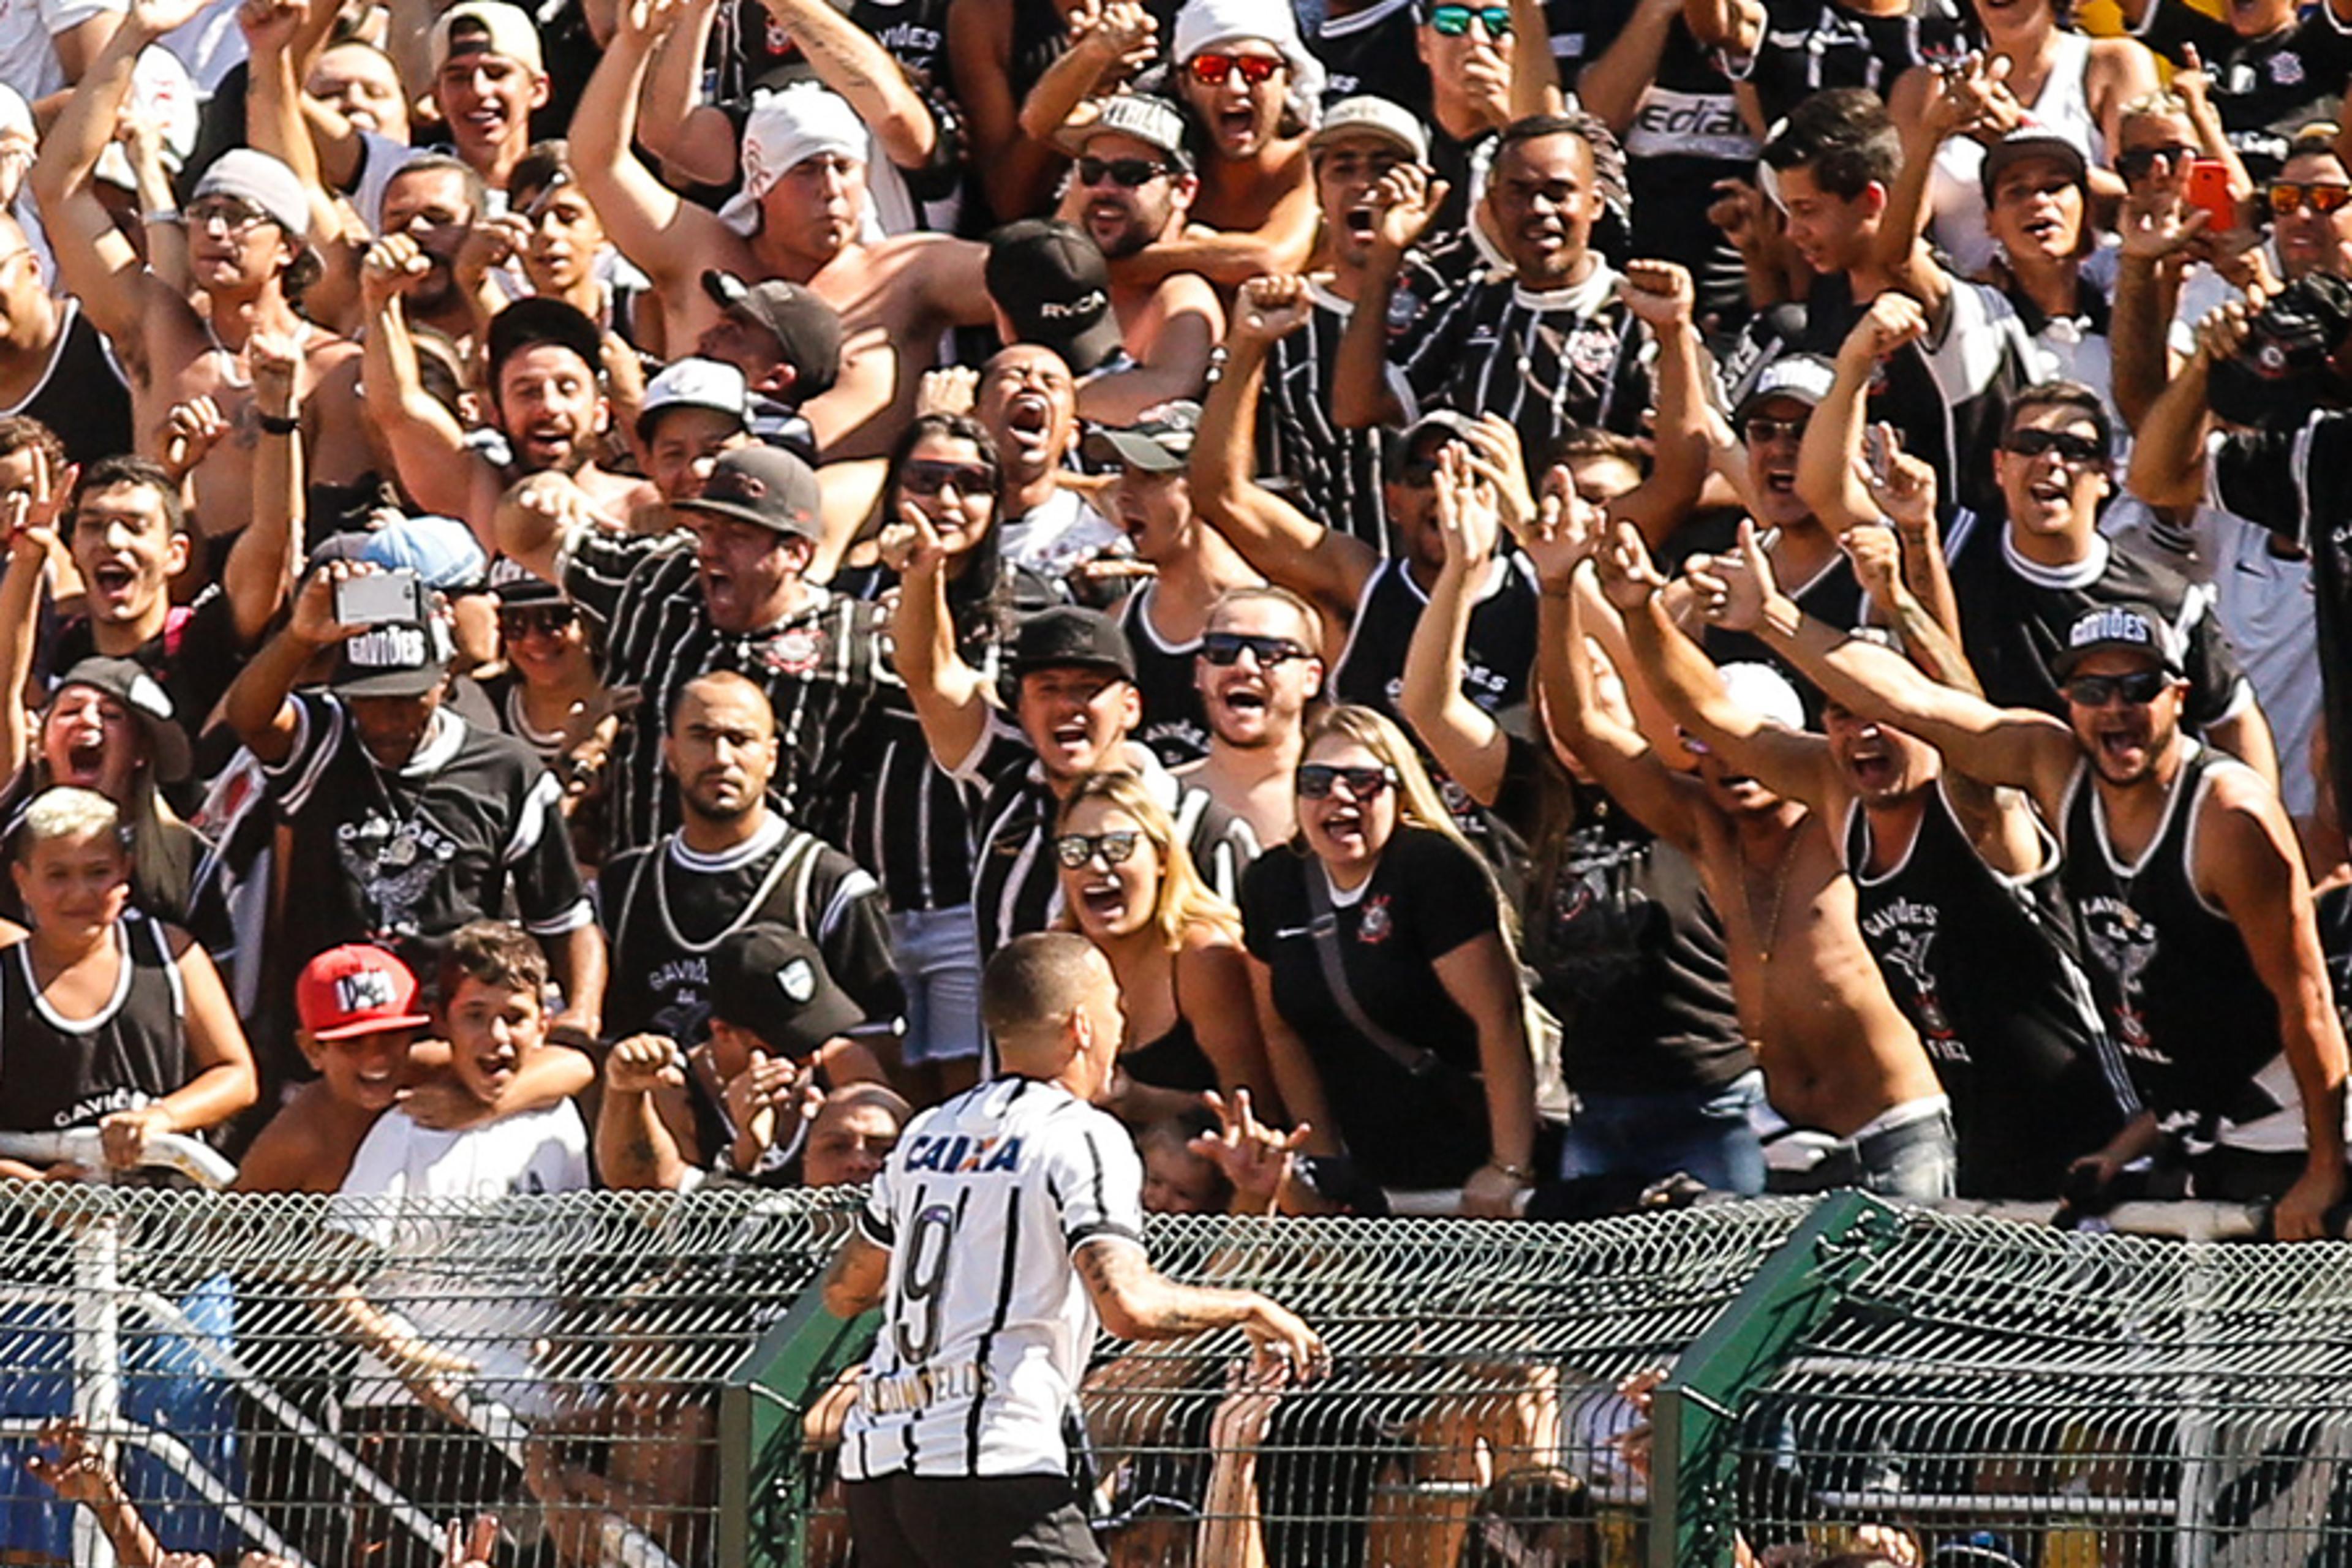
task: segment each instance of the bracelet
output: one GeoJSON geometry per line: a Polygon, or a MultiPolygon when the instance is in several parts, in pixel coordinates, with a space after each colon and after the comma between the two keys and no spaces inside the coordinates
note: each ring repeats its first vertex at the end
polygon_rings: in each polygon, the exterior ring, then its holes
{"type": "Polygon", "coordinates": [[[277,416],[263,413],[257,415],[257,424],[263,433],[274,436],[286,437],[295,435],[299,429],[299,417],[277,416]]]}
{"type": "Polygon", "coordinates": [[[184,220],[182,213],[177,208],[158,208],[145,211],[141,217],[142,225],[156,225],[177,226],[183,224],[184,220]]]}
{"type": "Polygon", "coordinates": [[[1523,1184],[1533,1185],[1537,1173],[1532,1166],[1512,1164],[1499,1160],[1490,1160],[1486,1167],[1523,1184]]]}

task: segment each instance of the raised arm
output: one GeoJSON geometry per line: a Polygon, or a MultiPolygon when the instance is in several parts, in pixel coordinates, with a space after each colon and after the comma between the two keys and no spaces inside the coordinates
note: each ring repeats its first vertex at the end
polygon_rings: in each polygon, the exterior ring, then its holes
{"type": "Polygon", "coordinates": [[[50,562],[58,548],[57,515],[73,486],[77,469],[69,465],[62,475],[50,475],[46,455],[37,444],[30,447],[34,468],[33,482],[26,491],[8,498],[7,565],[0,579],[0,776],[16,779],[34,753],[36,731],[25,701],[38,638],[38,616],[50,562]]]}
{"type": "Polygon", "coordinates": [[[1633,120],[1643,97],[1654,82],[1676,20],[1684,15],[1683,0],[1641,0],[1610,46],[1578,75],[1576,88],[1580,103],[1622,139],[1633,120]]]}
{"type": "Polygon", "coordinates": [[[306,497],[299,426],[294,422],[299,405],[296,389],[302,366],[299,342],[256,331],[247,342],[256,412],[260,423],[253,462],[253,519],[238,532],[223,570],[222,587],[229,599],[239,644],[249,647],[257,642],[289,597],[303,558],[306,497]]]}
{"type": "Polygon", "coordinates": [[[892,622],[893,661],[912,702],[935,762],[943,771],[955,772],[970,763],[986,737],[991,715],[983,679],[959,653],[946,595],[945,556],[935,530],[919,510],[909,505],[884,538],[885,556],[902,574],[892,622]]]}
{"type": "Polygon", "coordinates": [[[1879,520],[1880,510],[1873,495],[1863,459],[1866,395],[1880,362],[1927,333],[1927,313],[1916,300],[1888,291],[1878,296],[1843,340],[1836,359],[1832,384],[1807,420],[1795,477],[1796,490],[1822,528],[1833,534],[1879,520]]]}
{"type": "Polygon", "coordinates": [[[811,64],[817,79],[850,103],[892,165],[906,169],[920,168],[931,159],[940,131],[930,110],[895,60],[871,34],[825,0],[761,0],[775,25],[792,37],[811,64]]]}
{"type": "Polygon", "coordinates": [[[1387,354],[1387,324],[1391,302],[1408,250],[1429,227],[1450,187],[1415,165],[1400,165],[1384,175],[1372,195],[1373,225],[1364,276],[1358,298],[1336,352],[1332,377],[1331,421],[1339,428],[1366,428],[1402,421],[1402,413],[1391,384],[1387,354]]]}
{"type": "Polygon", "coordinates": [[[2175,371],[2170,332],[2191,240],[2205,228],[2209,216],[2202,210],[2189,211],[2169,186],[2170,170],[2159,166],[2147,179],[2154,193],[2145,199],[2126,195],[2118,216],[2119,259],[2111,321],[2111,389],[2126,426],[2137,433],[2175,371]]]}
{"type": "Polygon", "coordinates": [[[1491,489],[1469,483],[1455,449],[1447,448],[1437,477],[1436,514],[1446,557],[1413,630],[1402,672],[1399,707],[1416,736],[1447,774],[1481,805],[1492,805],[1502,791],[1509,755],[1507,740],[1498,724],[1463,691],[1464,647],[1477,581],[1489,570],[1500,529],[1491,489]]]}
{"type": "Polygon", "coordinates": [[[679,16],[660,36],[638,101],[637,144],[656,160],[666,184],[694,183],[723,186],[735,177],[740,140],[734,124],[722,110],[703,101],[704,65],[719,11],[719,0],[687,0],[679,16]]]}
{"type": "Polygon", "coordinates": [[[1266,578],[1300,594],[1344,624],[1352,619],[1362,588],[1379,563],[1370,547],[1314,521],[1256,481],[1254,433],[1267,354],[1274,342],[1304,325],[1313,308],[1299,277],[1255,278],[1243,288],[1227,330],[1227,363],[1203,406],[1189,469],[1192,505],[1266,578]]]}
{"type": "Polygon", "coordinates": [[[2196,351],[2183,363],[2147,413],[2136,438],[2127,472],[2129,490],[2152,508],[2188,508],[2201,503],[2206,489],[2206,438],[2213,426],[2209,403],[2210,374],[2213,363],[2234,355],[2246,339],[2248,318],[2244,303],[2233,301],[2212,311],[2200,326],[2196,351]]]}
{"type": "Polygon", "coordinates": [[[1709,467],[1713,423],[1705,388],[1707,379],[1703,345],[1694,320],[1696,288],[1688,271],[1675,263],[1639,259],[1627,262],[1618,292],[1632,312],[1649,326],[1657,345],[1657,400],[1651,473],[1639,487],[1610,504],[1611,517],[1633,523],[1652,548],[1660,547],[1698,503],[1709,467]]]}
{"type": "Polygon", "coordinates": [[[425,390],[404,311],[404,296],[424,276],[428,267],[415,239],[398,233],[377,242],[367,253],[361,275],[368,327],[363,344],[362,382],[369,417],[391,452],[401,487],[426,511],[467,519],[487,549],[495,551],[498,542],[487,518],[473,517],[477,470],[483,459],[465,446],[462,430],[448,411],[425,390]]]}
{"type": "Polygon", "coordinates": [[[1024,137],[1043,146],[1054,146],[1066,128],[1084,118],[1080,111],[1090,99],[1108,94],[1109,88],[1150,65],[1157,53],[1158,23],[1150,11],[1134,0],[1087,0],[1070,16],[1070,44],[1044,71],[1019,107],[1018,126],[1024,137]]]}
{"type": "Polygon", "coordinates": [[[1899,289],[1917,297],[1938,320],[1953,280],[1919,240],[1931,215],[1927,194],[1937,151],[1946,139],[1956,134],[1998,133],[2015,121],[2016,104],[2004,85],[2010,66],[2007,57],[1972,57],[1952,70],[1915,66],[1899,84],[1890,109],[1899,126],[1903,160],[1874,240],[1874,259],[1899,289]]]}
{"type": "Polygon", "coordinates": [[[685,1061],[674,1042],[660,1036],[637,1035],[615,1043],[606,1058],[604,1087],[595,1125],[595,1151],[599,1180],[607,1187],[629,1190],[678,1191],[697,1168],[700,1152],[686,1146],[693,1136],[690,1117],[675,1128],[666,1106],[683,1096],[686,1081],[685,1061]]]}
{"type": "Polygon", "coordinates": [[[711,243],[728,235],[714,213],[684,201],[661,183],[631,151],[640,95],[655,45],[677,18],[677,0],[628,0],[621,8],[615,38],[592,75],[572,121],[571,152],[580,183],[617,249],[654,278],[667,294],[695,289],[695,275],[711,243]]]}
{"type": "Polygon", "coordinates": [[[332,617],[333,584],[356,574],[349,563],[336,562],[311,574],[296,595],[290,622],[245,665],[223,699],[224,718],[256,757],[266,765],[281,763],[292,750],[299,721],[299,710],[289,700],[294,685],[317,653],[362,628],[340,626],[332,617]]]}
{"type": "Polygon", "coordinates": [[[947,10],[949,56],[956,62],[955,85],[971,145],[971,163],[992,212],[1002,222],[1032,216],[1048,202],[1062,158],[1054,147],[1022,132],[1021,110],[1010,85],[1015,0],[956,0],[947,10]]]}
{"type": "Polygon", "coordinates": [[[1762,41],[1767,14],[1761,0],[1683,0],[1683,16],[1696,40],[1704,47],[1716,49],[1736,59],[1752,57],[1762,41]]]}

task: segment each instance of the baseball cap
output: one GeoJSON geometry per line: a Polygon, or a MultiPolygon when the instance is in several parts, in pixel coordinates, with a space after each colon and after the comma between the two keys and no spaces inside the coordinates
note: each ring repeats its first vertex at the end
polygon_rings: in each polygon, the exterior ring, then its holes
{"type": "Polygon", "coordinates": [[[669,363],[646,385],[637,423],[638,437],[649,441],[660,414],[681,407],[708,409],[730,415],[740,424],[747,422],[748,394],[743,374],[737,367],[718,361],[692,356],[669,363]]]}
{"type": "Polygon", "coordinates": [[[1814,408],[1827,395],[1835,378],[1834,362],[1822,355],[1805,353],[1786,353],[1760,363],[1732,407],[1734,420],[1744,418],[1756,405],[1774,398],[1787,398],[1814,408]]]}
{"type": "Polygon", "coordinates": [[[1066,140],[1072,145],[1082,149],[1092,137],[1108,132],[1125,135],[1162,151],[1180,169],[1190,169],[1193,164],[1185,144],[1185,121],[1181,112],[1172,102],[1152,94],[1120,93],[1107,100],[1095,119],[1067,132],[1066,140]]]}
{"type": "Polygon", "coordinates": [[[436,688],[445,679],[454,650],[447,629],[439,616],[429,612],[420,619],[373,624],[341,643],[329,689],[341,697],[418,697],[436,688]]]}
{"type": "Polygon", "coordinates": [[[1375,136],[1391,142],[1414,163],[1426,163],[1429,155],[1428,134],[1420,119],[1401,105],[1380,96],[1365,94],[1345,98],[1325,110],[1321,124],[1308,140],[1310,153],[1330,142],[1352,136],[1375,136]]]}
{"type": "Polygon", "coordinates": [[[545,74],[540,37],[529,13],[502,0],[467,0],[441,15],[431,35],[431,60],[436,75],[452,57],[485,52],[523,64],[535,76],[545,74]]]}
{"type": "Polygon", "coordinates": [[[1432,459],[1434,451],[1447,445],[1467,441],[1476,421],[1455,410],[1440,408],[1423,414],[1404,430],[1401,437],[1385,448],[1388,477],[1392,480],[1400,478],[1417,452],[1424,461],[1432,459]]]}
{"type": "Polygon", "coordinates": [[[1002,226],[989,237],[984,278],[989,293],[1012,323],[1016,340],[1055,348],[1076,376],[1084,377],[1110,360],[1121,348],[1119,328],[1109,305],[1108,264],[1093,239],[1077,226],[1055,219],[1027,219],[1002,226]]]}
{"type": "Polygon", "coordinates": [[[751,285],[723,270],[709,269],[700,276],[706,295],[724,310],[737,313],[770,332],[779,342],[782,360],[795,371],[794,396],[804,401],[832,388],[838,374],[844,335],[840,316],[832,304],[807,288],[780,279],[751,285]]]}
{"type": "Polygon", "coordinates": [[[814,471],[797,455],[774,447],[753,444],[720,455],[699,497],[671,502],[673,510],[702,512],[726,517],[778,532],[814,540],[819,536],[822,494],[814,471]]]}
{"type": "Polygon", "coordinates": [[[805,935],[777,923],[757,923],[730,934],[709,953],[709,991],[711,1018],[751,1032],[772,1050],[793,1059],[805,1058],[829,1040],[865,1022],[865,1013],[833,982],[819,949],[805,935]]]}
{"type": "Polygon", "coordinates": [[[489,561],[469,526],[458,520],[436,515],[404,516],[364,535],[350,558],[387,568],[410,570],[432,588],[452,593],[478,591],[488,576],[489,561]]]}
{"type": "Polygon", "coordinates": [[[177,784],[189,776],[192,762],[190,741],[176,717],[175,707],[163,687],[144,667],[128,658],[95,656],[78,660],[58,682],[58,691],[72,686],[87,686],[116,700],[131,712],[145,734],[155,779],[165,784],[177,784]]]}
{"type": "Polygon", "coordinates": [[[2048,158],[2062,164],[2070,182],[2087,188],[2087,160],[2082,148],[2072,140],[2047,126],[2026,121],[2015,127],[1987,150],[1980,164],[1980,183],[1984,198],[1990,203],[2001,174],[2016,163],[2033,158],[2048,158]]]}
{"type": "Polygon", "coordinates": [[[2154,606],[2140,602],[2124,602],[2098,606],[2079,615],[2068,627],[2064,647],[2051,659],[2051,673],[2063,682],[2081,662],[2096,653],[2120,650],[2143,656],[2174,677],[2186,675],[2184,656],[2175,629],[2154,606]]]}
{"type": "Polygon", "coordinates": [[[1076,605],[1055,605],[1025,618],[1017,628],[1007,672],[1016,679],[1038,669],[1072,667],[1105,669],[1132,683],[1138,677],[1134,651],[1115,620],[1100,612],[1076,605]]]}
{"type": "Polygon", "coordinates": [[[1738,706],[1789,730],[1802,732],[1807,727],[1803,705],[1799,693],[1784,674],[1769,665],[1752,661],[1738,661],[1723,665],[1719,672],[1727,696],[1738,706]]]}
{"type": "Polygon", "coordinates": [[[552,344],[572,350],[593,374],[603,373],[603,335],[595,323],[576,307],[562,300],[547,296],[532,296],[512,301],[492,317],[487,333],[487,353],[489,384],[495,393],[505,361],[525,349],[541,344],[552,344]]]}
{"type": "Polygon", "coordinates": [[[866,128],[848,103],[831,89],[814,82],[803,82],[756,98],[740,137],[741,189],[719,210],[719,221],[748,236],[758,220],[758,203],[789,170],[812,158],[828,153],[862,163],[867,158],[870,142],[866,128]]]}
{"type": "Polygon", "coordinates": [[[1146,410],[1133,425],[1122,427],[1097,427],[1085,437],[1081,454],[1091,467],[1124,466],[1156,473],[1176,472],[1187,467],[1201,413],[1198,404],[1177,400],[1146,410]]]}
{"type": "Polygon", "coordinates": [[[251,148],[238,147],[223,153],[205,170],[189,198],[191,205],[213,195],[226,195],[251,202],[289,235],[307,241],[310,225],[310,202],[301,180],[289,165],[271,155],[251,148]]]}
{"type": "Polygon", "coordinates": [[[318,953],[304,966],[297,979],[296,1004],[301,1026],[317,1040],[336,1040],[370,1033],[425,1026],[431,1020],[416,1005],[418,984],[413,973],[395,954],[368,944],[345,944],[318,953]]]}

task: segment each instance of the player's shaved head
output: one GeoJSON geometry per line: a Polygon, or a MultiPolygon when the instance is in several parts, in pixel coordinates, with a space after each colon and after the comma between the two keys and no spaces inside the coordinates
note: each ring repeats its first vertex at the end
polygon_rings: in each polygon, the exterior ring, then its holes
{"type": "Polygon", "coordinates": [[[994,1039],[1000,1059],[1008,1072],[1048,1080],[1063,1077],[1082,1047],[1100,1038],[1107,1020],[1111,1026],[1108,1052],[1117,1052],[1118,984],[1108,963],[1088,939],[1072,932],[1052,931],[1021,935],[992,957],[983,973],[981,1002],[983,1023],[994,1039]],[[1083,1029],[1072,1027],[1080,1019],[1087,1021],[1083,1029]]]}

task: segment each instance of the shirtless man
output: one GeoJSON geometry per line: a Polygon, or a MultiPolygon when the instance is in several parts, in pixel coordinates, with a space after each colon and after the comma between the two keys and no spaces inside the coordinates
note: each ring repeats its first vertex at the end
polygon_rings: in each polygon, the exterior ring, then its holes
{"type": "Polygon", "coordinates": [[[1079,155],[1058,216],[1087,231],[1109,266],[1111,308],[1131,365],[1089,380],[1080,394],[1081,411],[1091,420],[1127,424],[1160,403],[1198,396],[1225,321],[1213,287],[1196,273],[1153,271],[1139,277],[1128,264],[1150,246],[1181,236],[1200,184],[1185,148],[1181,112],[1161,100],[1130,93],[1109,100],[1097,119],[1072,135],[1079,155]]]}
{"type": "Polygon", "coordinates": [[[845,336],[835,387],[803,408],[827,460],[881,455],[911,416],[919,385],[946,328],[990,321],[982,246],[938,235],[913,233],[870,244],[858,237],[868,201],[863,160],[867,133],[845,104],[824,89],[803,86],[763,100],[744,135],[745,196],[736,226],[670,192],[631,150],[638,100],[652,55],[674,13],[647,0],[631,0],[620,12],[617,33],[585,91],[572,122],[572,150],[581,182],[619,249],[655,279],[665,306],[667,342],[693,342],[723,309],[701,285],[702,273],[714,268],[752,282],[776,277],[804,284],[840,310],[845,336]]]}
{"type": "Polygon", "coordinates": [[[1206,129],[1207,152],[1189,226],[1178,237],[1154,244],[1133,258],[1129,269],[1139,278],[1195,271],[1228,290],[1258,275],[1299,271],[1312,254],[1319,217],[1307,149],[1307,108],[1321,95],[1322,71],[1300,41],[1289,9],[1219,0],[1192,0],[1176,18],[1171,58],[1179,94],[1206,129]]]}
{"type": "MultiPolygon", "coordinates": [[[[1654,832],[1694,858],[1722,921],[1736,1004],[1774,1109],[1791,1124],[1834,1139],[1800,1180],[1804,1189],[1852,1184],[1888,1195],[1931,1199],[1952,1194],[1956,1149],[1948,1103],[1916,1033],[1895,1006],[1856,924],[1856,893],[1828,831],[1801,803],[1775,795],[1757,779],[1735,773],[1713,747],[1723,737],[1703,726],[1684,737],[1696,762],[1696,777],[1670,769],[1641,734],[1612,719],[1596,700],[1577,556],[1591,552],[1601,591],[1625,619],[1629,637],[1664,639],[1672,628],[1659,595],[1666,586],[1633,525],[1622,523],[1605,549],[1576,538],[1538,540],[1546,595],[1564,616],[1564,635],[1543,642],[1538,676],[1558,732],[1609,793],[1654,832]]],[[[1735,664],[1724,671],[1734,701],[1798,728],[1802,721],[1793,689],[1766,667],[1735,664]]]]}
{"type": "Polygon", "coordinates": [[[1904,726],[1981,782],[2024,791],[2059,830],[2093,987],[2148,1108],[2087,1163],[2102,1178],[2159,1144],[2168,1122],[2201,1145],[2191,1163],[2192,1193],[2230,1201],[2276,1198],[2273,1225],[2280,1239],[2315,1237],[2346,1191],[2346,1047],[2316,930],[2310,883],[2289,820],[2273,790],[2248,767],[2180,732],[2188,680],[2181,640],[2158,611],[2140,604],[2095,605],[2076,618],[2053,667],[2067,700],[2067,718],[1990,702],[1930,680],[1889,651],[1845,638],[1807,616],[1779,592],[1749,538],[1706,605],[1712,618],[1748,626],[1802,659],[1853,712],[1904,726]]]}
{"type": "Polygon", "coordinates": [[[203,9],[196,0],[150,0],[129,10],[47,138],[31,176],[64,284],[110,340],[131,377],[135,428],[154,441],[173,405],[209,396],[231,429],[194,470],[192,482],[200,531],[208,535],[232,534],[255,514],[253,457],[261,433],[251,392],[250,339],[258,331],[299,342],[304,363],[298,390],[307,477],[317,485],[349,485],[372,467],[356,387],[359,349],[302,320],[287,297],[286,276],[304,254],[310,219],[307,195],[294,173],[268,155],[239,148],[209,167],[184,209],[195,302],[146,269],[94,192],[91,176],[128,101],[138,51],[203,9]]]}

